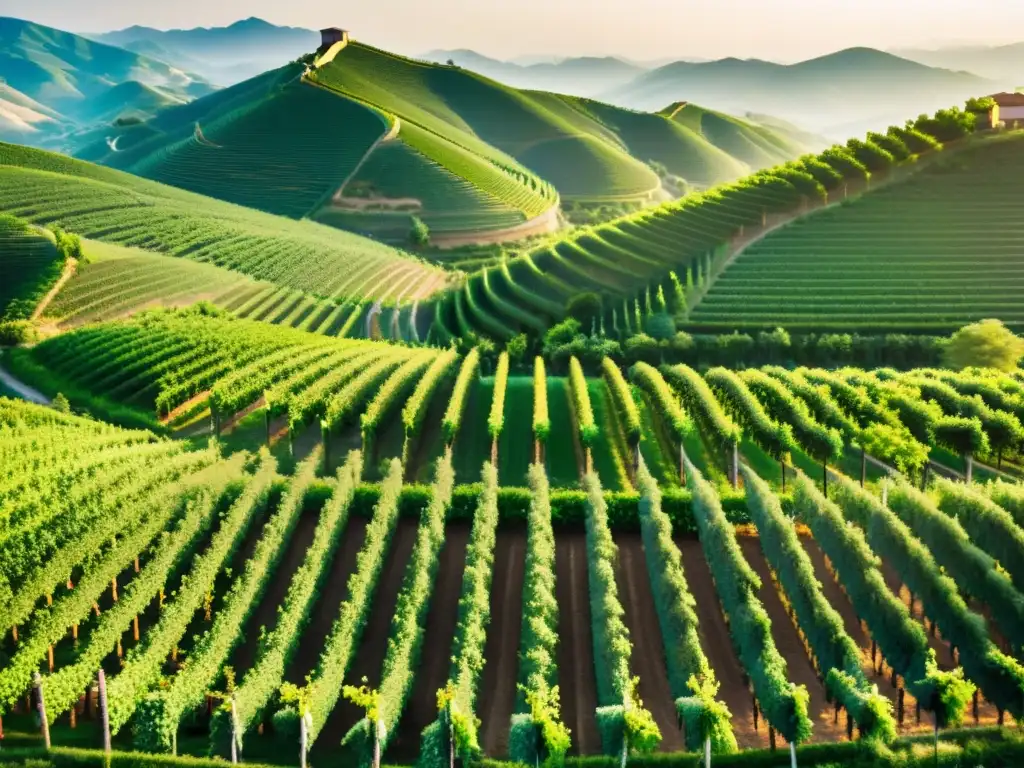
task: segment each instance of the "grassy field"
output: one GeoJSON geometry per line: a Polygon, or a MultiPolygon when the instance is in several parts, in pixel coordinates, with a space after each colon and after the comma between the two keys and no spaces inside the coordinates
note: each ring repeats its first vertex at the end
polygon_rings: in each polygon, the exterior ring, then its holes
{"type": "Polygon", "coordinates": [[[553,486],[578,487],[581,469],[578,459],[579,448],[570,408],[568,384],[565,378],[548,376],[547,380],[548,400],[551,429],[545,451],[547,473],[553,486]]]}
{"type": "Polygon", "coordinates": [[[533,460],[534,447],[533,443],[532,422],[526,419],[526,414],[533,414],[533,381],[531,377],[520,375],[511,375],[508,380],[506,391],[504,427],[499,442],[499,481],[504,486],[525,486],[527,482],[527,472],[533,460]]]}
{"type": "Polygon", "coordinates": [[[326,297],[376,299],[391,293],[394,279],[409,280],[408,270],[416,271],[423,291],[437,290],[442,283],[433,279],[440,271],[392,247],[305,221],[299,222],[218,201],[104,167],[37,150],[0,143],[0,212],[18,215],[35,224],[55,224],[84,237],[208,263],[281,285],[326,297]]]}

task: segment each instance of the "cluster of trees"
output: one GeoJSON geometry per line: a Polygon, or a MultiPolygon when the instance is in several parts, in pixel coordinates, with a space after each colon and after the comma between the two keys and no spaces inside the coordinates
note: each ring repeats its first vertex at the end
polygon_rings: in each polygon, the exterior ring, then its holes
{"type": "MultiPolygon", "coordinates": [[[[651,365],[684,364],[699,368],[717,366],[737,368],[777,365],[911,369],[944,366],[956,369],[975,367],[1012,371],[1024,355],[1024,341],[998,320],[986,320],[961,328],[950,337],[897,333],[882,334],[836,333],[793,334],[782,328],[751,333],[695,334],[675,330],[673,318],[667,313],[655,314],[648,327],[655,330],[665,320],[665,331],[654,330],[659,338],[643,332],[619,341],[600,332],[589,293],[579,298],[592,309],[589,315],[580,303],[573,303],[580,311],[550,328],[539,341],[521,333],[506,343],[512,369],[526,371],[529,352],[539,353],[557,373],[566,371],[569,359],[577,357],[588,373],[598,374],[605,357],[625,366],[641,362],[651,365]]],[[[492,370],[500,349],[488,340],[476,345],[485,367],[492,370]]]]}

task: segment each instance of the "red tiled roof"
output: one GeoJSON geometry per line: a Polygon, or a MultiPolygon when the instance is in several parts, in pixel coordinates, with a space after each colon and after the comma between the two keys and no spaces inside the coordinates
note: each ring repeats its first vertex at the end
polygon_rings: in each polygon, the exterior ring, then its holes
{"type": "Polygon", "coordinates": [[[1024,93],[1013,93],[1003,92],[991,96],[1000,107],[1015,107],[1024,106],[1024,93]]]}

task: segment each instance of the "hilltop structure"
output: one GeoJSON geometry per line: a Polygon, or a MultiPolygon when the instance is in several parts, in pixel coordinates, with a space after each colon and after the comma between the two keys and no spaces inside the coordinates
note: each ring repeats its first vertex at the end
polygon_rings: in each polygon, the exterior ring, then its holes
{"type": "Polygon", "coordinates": [[[347,44],[349,41],[349,31],[335,27],[321,29],[321,36],[322,40],[321,45],[324,49],[338,43],[343,43],[347,44]]]}

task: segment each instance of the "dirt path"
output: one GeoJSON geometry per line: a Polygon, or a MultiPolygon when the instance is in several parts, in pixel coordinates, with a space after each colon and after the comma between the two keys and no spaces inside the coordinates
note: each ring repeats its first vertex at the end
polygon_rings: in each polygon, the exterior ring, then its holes
{"type": "Polygon", "coordinates": [[[444,687],[450,672],[450,656],[458,618],[458,606],[468,543],[471,529],[468,523],[457,522],[446,525],[444,546],[440,554],[440,561],[429,608],[429,618],[426,624],[420,656],[421,660],[413,687],[395,737],[388,746],[388,761],[413,764],[419,755],[421,731],[437,718],[436,691],[444,687]]]}
{"type": "Polygon", "coordinates": [[[740,537],[739,542],[745,557],[762,581],[762,587],[758,594],[771,620],[772,635],[779,651],[787,663],[789,680],[798,685],[805,685],[810,694],[809,715],[814,724],[812,742],[834,742],[845,738],[844,723],[833,724],[833,707],[827,701],[825,689],[808,655],[803,642],[784,605],[778,589],[773,582],[768,564],[761,549],[760,542],[757,537],[740,537]]]}
{"type": "Polygon", "coordinates": [[[524,527],[498,532],[490,599],[490,618],[485,649],[485,663],[476,712],[482,721],[481,745],[487,757],[502,758],[507,757],[510,722],[517,696],[518,660],[523,614],[523,583],[525,568],[527,533],[524,527]]]}
{"type": "Polygon", "coordinates": [[[303,684],[307,674],[314,670],[324,649],[324,645],[337,617],[340,606],[349,597],[348,581],[355,569],[357,555],[363,544],[368,521],[361,517],[350,517],[346,524],[339,547],[332,561],[328,575],[311,612],[310,622],[302,631],[297,651],[286,673],[286,680],[299,685],[303,684]]]}
{"type": "Polygon", "coordinates": [[[585,533],[581,531],[567,531],[556,534],[556,595],[559,606],[559,641],[557,658],[563,722],[571,729],[572,745],[571,752],[578,755],[593,755],[601,753],[601,745],[595,714],[597,698],[589,603],[585,533]]]}
{"type": "Polygon", "coordinates": [[[498,244],[513,240],[517,240],[532,236],[556,232],[559,228],[558,211],[560,207],[556,204],[543,213],[514,226],[502,229],[472,232],[432,233],[431,238],[431,245],[442,250],[468,245],[483,245],[498,244]]]}
{"type": "MultiPolygon", "coordinates": [[[[365,676],[371,688],[377,688],[381,679],[382,667],[388,644],[392,621],[407,565],[416,540],[417,521],[410,519],[400,519],[382,570],[373,600],[373,605],[357,651],[345,682],[359,684],[365,676]]],[[[318,747],[334,749],[346,733],[363,715],[363,710],[344,700],[340,700],[328,718],[317,742],[318,747]]]]}
{"type": "MultiPolygon", "coordinates": [[[[30,402],[42,405],[49,405],[51,401],[44,394],[32,387],[22,382],[2,368],[2,363],[0,363],[0,383],[15,393],[20,397],[30,402]]],[[[0,356],[2,356],[2,351],[0,351],[0,356]]]]}
{"type": "Polygon", "coordinates": [[[670,687],[665,659],[666,655],[652,591],[640,533],[615,534],[615,541],[619,549],[618,587],[625,612],[624,618],[633,644],[632,672],[640,678],[640,696],[660,728],[662,736],[660,752],[682,752],[685,747],[682,733],[678,725],[673,695],[670,687]]]}
{"type": "Polygon", "coordinates": [[[259,643],[260,628],[264,626],[269,633],[276,624],[278,606],[282,604],[293,576],[305,559],[306,552],[313,540],[320,512],[305,511],[301,516],[288,542],[286,551],[248,626],[243,643],[234,651],[231,665],[236,672],[240,681],[255,661],[259,643]]]}
{"type": "Polygon", "coordinates": [[[732,727],[740,748],[760,748],[768,746],[768,734],[763,719],[759,719],[759,727],[755,729],[753,715],[752,697],[743,668],[737,656],[701,544],[695,536],[675,539],[681,551],[688,584],[696,602],[696,609],[700,624],[701,645],[720,684],[719,699],[726,703],[732,714],[732,727]]]}
{"type": "Polygon", "coordinates": [[[67,258],[61,275],[57,281],[39,303],[31,315],[30,320],[35,321],[39,319],[55,298],[68,282],[76,273],[78,263],[75,258],[67,258]]]}
{"type": "MultiPolygon", "coordinates": [[[[382,143],[394,140],[398,137],[401,129],[401,119],[396,115],[390,115],[394,121],[388,129],[378,137],[365,153],[357,164],[344,180],[331,198],[331,205],[344,208],[344,189],[352,179],[356,177],[359,172],[371,156],[382,143]]],[[[420,201],[416,200],[422,206],[420,201]]]]}

